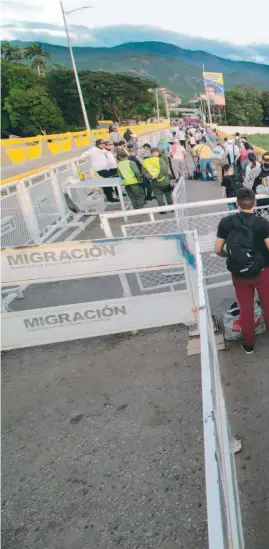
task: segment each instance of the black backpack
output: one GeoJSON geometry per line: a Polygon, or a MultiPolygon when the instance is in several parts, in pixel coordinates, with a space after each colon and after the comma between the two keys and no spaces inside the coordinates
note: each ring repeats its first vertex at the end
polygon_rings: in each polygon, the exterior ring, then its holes
{"type": "Polygon", "coordinates": [[[226,240],[226,245],[228,257],[227,262],[227,267],[230,272],[237,277],[244,277],[249,278],[257,276],[264,266],[264,261],[261,253],[255,251],[253,227],[256,221],[256,217],[251,215],[251,216],[244,217],[240,214],[231,214],[230,219],[233,227],[226,240]]]}
{"type": "Polygon", "coordinates": [[[241,175],[234,174],[236,175],[232,176],[231,177],[231,185],[230,187],[234,197],[236,197],[237,193],[237,191],[243,187],[243,179],[241,175]]]}

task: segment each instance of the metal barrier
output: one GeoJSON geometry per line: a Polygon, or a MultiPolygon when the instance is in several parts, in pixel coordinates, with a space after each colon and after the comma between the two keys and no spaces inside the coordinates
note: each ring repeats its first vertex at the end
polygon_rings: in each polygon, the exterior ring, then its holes
{"type": "Polygon", "coordinates": [[[244,544],[238,487],[233,449],[233,440],[230,429],[223,391],[219,366],[218,357],[210,309],[202,263],[202,255],[200,249],[199,240],[196,233],[195,237],[196,243],[198,284],[199,298],[199,326],[200,330],[202,387],[204,444],[208,526],[208,537],[209,549],[244,549],[244,544]]]}
{"type": "Polygon", "coordinates": [[[101,277],[102,288],[100,301],[6,313],[2,314],[2,348],[7,349],[25,347],[81,338],[178,323],[192,324],[196,322],[194,311],[198,302],[195,252],[193,235],[190,233],[152,237],[144,239],[123,239],[57,243],[17,249],[6,249],[2,251],[2,283],[11,287],[23,284],[48,283],[66,280],[94,277],[101,277]],[[152,270],[170,273],[173,270],[180,270],[179,284],[183,283],[177,291],[169,292],[163,288],[151,295],[139,293],[135,280],[135,272],[148,272],[152,270]],[[107,276],[114,276],[118,278],[121,285],[122,296],[107,300],[106,296],[107,276]]]}
{"type": "MultiPolygon", "coordinates": [[[[153,235],[197,230],[201,247],[207,287],[210,288],[228,285],[231,283],[231,277],[228,271],[227,272],[225,259],[215,255],[214,250],[217,228],[220,221],[224,216],[230,214],[230,210],[227,209],[227,204],[236,202],[236,198],[231,198],[192,203],[178,204],[171,206],[149,208],[141,210],[131,210],[126,212],[124,216],[119,212],[108,212],[100,215],[101,222],[101,226],[107,238],[112,238],[121,234],[126,237],[143,237],[153,235]],[[171,216],[165,219],[161,219],[158,215],[160,211],[170,212],[171,216]],[[124,217],[128,219],[129,223],[122,223],[119,228],[118,221],[124,217]],[[135,223],[130,222],[134,217],[135,223]],[[173,215],[170,211],[174,211],[173,215]]],[[[257,214],[265,217],[269,220],[269,206],[259,206],[257,209],[257,214]]],[[[258,195],[258,198],[265,198],[265,195],[258,195]]]]}

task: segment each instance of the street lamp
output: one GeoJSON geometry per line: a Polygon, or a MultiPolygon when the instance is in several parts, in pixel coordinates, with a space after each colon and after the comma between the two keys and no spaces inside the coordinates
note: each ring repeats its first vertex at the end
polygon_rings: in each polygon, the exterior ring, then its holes
{"type": "Polygon", "coordinates": [[[72,48],[68,27],[66,17],[67,16],[72,13],[84,9],[90,9],[94,6],[84,6],[72,10],[67,12],[64,11],[63,2],[60,0],[60,4],[64,23],[70,54],[71,61],[73,70],[75,77],[79,97],[86,128],[89,133],[90,142],[93,144],[94,140],[94,137],[91,130],[86,109],[83,95],[76,66],[72,48]]]}

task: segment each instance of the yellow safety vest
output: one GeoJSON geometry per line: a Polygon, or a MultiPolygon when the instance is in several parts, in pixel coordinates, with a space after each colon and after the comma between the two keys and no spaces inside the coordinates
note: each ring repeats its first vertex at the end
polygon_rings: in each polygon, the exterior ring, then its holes
{"type": "Polygon", "coordinates": [[[166,178],[164,176],[159,179],[158,180],[158,176],[160,172],[160,161],[158,157],[151,157],[144,159],[143,164],[143,165],[150,175],[151,175],[152,179],[157,179],[157,181],[162,181],[166,178]]]}
{"type": "Polygon", "coordinates": [[[137,178],[134,172],[131,167],[130,161],[129,160],[125,160],[118,163],[118,169],[122,178],[123,178],[125,186],[126,185],[137,184],[138,182],[137,178]]]}

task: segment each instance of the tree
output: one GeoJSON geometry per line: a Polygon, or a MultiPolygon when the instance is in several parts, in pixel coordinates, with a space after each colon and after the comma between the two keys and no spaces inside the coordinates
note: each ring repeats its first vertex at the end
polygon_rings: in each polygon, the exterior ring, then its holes
{"type": "Polygon", "coordinates": [[[243,91],[239,86],[235,88],[227,91],[225,95],[226,103],[226,116],[228,125],[243,126],[248,124],[247,115],[245,109],[245,95],[243,91]]]}
{"type": "Polygon", "coordinates": [[[43,60],[48,59],[50,59],[50,54],[47,52],[45,52],[41,44],[38,44],[34,42],[31,42],[30,45],[25,48],[25,55],[26,59],[28,59],[32,60],[32,62],[31,67],[36,68],[39,76],[44,72],[45,61],[43,60]]]}
{"type": "Polygon", "coordinates": [[[4,110],[9,114],[10,123],[14,133],[23,136],[27,136],[36,135],[42,133],[57,133],[65,130],[65,124],[60,110],[54,101],[50,99],[47,91],[44,86],[35,86],[25,89],[15,88],[11,89],[10,93],[4,102],[4,110]]]}
{"type": "Polygon", "coordinates": [[[257,89],[253,87],[241,86],[237,86],[236,88],[227,91],[225,95],[226,101],[226,114],[228,125],[257,126],[261,125],[263,113],[261,95],[257,89]]]}
{"type": "Polygon", "coordinates": [[[268,126],[269,126],[269,91],[263,91],[261,94],[261,103],[263,112],[262,117],[263,125],[268,126]]]}
{"type": "Polygon", "coordinates": [[[262,117],[263,113],[261,101],[261,94],[259,90],[254,87],[248,87],[244,86],[245,98],[245,107],[248,121],[248,125],[253,126],[260,126],[262,123],[262,117]]]}
{"type": "Polygon", "coordinates": [[[22,59],[24,54],[23,53],[23,49],[18,46],[12,44],[8,41],[6,40],[1,42],[1,57],[7,61],[18,61],[22,59]]]}

